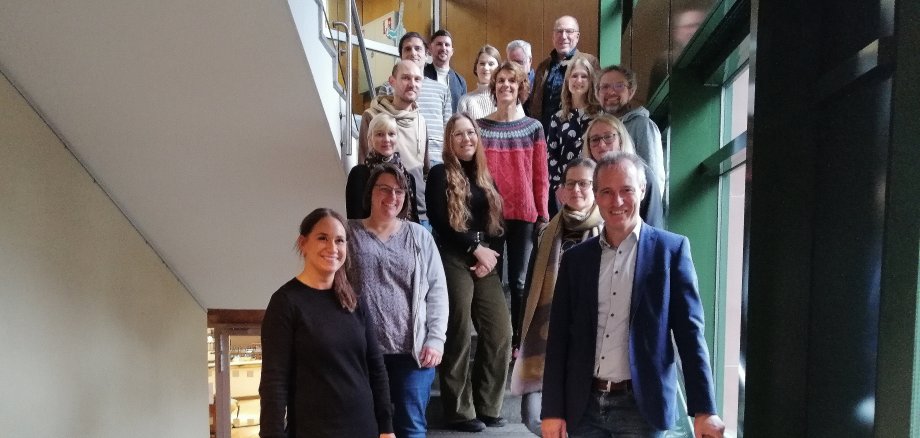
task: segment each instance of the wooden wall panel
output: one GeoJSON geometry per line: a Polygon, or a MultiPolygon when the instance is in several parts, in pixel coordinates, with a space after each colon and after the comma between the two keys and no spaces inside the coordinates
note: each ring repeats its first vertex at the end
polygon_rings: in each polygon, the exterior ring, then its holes
{"type": "MultiPolygon", "coordinates": [[[[500,50],[504,61],[506,44],[515,39],[524,39],[532,44],[535,65],[547,57],[553,48],[551,33],[555,19],[562,15],[571,15],[578,19],[581,32],[578,49],[596,55],[598,51],[598,14],[599,2],[595,0],[441,0],[441,27],[451,32],[455,50],[451,66],[465,77],[470,89],[475,89],[476,83],[473,68],[476,54],[482,45],[491,44],[500,50]]],[[[417,31],[428,37],[432,32],[430,26],[431,0],[406,0],[404,21],[407,31],[417,31]]],[[[367,22],[399,7],[399,0],[359,0],[358,7],[362,22],[367,22]]],[[[355,97],[356,109],[368,104],[355,97]]],[[[380,83],[387,78],[375,78],[376,82],[380,83]]]]}
{"type": "Polygon", "coordinates": [[[469,90],[476,89],[476,79],[472,72],[476,54],[481,46],[488,42],[487,30],[495,21],[485,13],[487,9],[488,0],[465,0],[463,1],[442,1],[441,26],[453,35],[454,55],[451,62],[452,67],[460,73],[466,79],[469,90]]]}
{"type": "Polygon", "coordinates": [[[441,25],[453,34],[455,50],[452,66],[466,77],[469,87],[475,89],[475,79],[471,71],[475,56],[482,44],[490,44],[498,48],[504,57],[507,43],[515,39],[524,39],[532,44],[535,65],[547,57],[553,48],[551,32],[555,19],[562,15],[571,15],[578,19],[581,32],[578,49],[596,55],[598,51],[598,15],[599,1],[592,0],[441,0],[441,25]]]}
{"type": "Polygon", "coordinates": [[[542,41],[548,39],[543,29],[544,2],[538,1],[514,0],[489,0],[487,14],[495,19],[494,24],[487,29],[489,43],[498,48],[502,54],[503,62],[505,59],[505,48],[508,42],[517,39],[523,39],[531,43],[533,51],[533,55],[535,62],[543,58],[545,52],[541,50],[542,41]]]}
{"type": "Polygon", "coordinates": [[[547,57],[553,48],[552,44],[551,33],[555,20],[562,15],[571,15],[578,20],[581,33],[578,45],[579,50],[597,56],[599,47],[598,40],[599,31],[598,26],[599,0],[545,0],[543,21],[544,25],[543,40],[544,44],[541,59],[547,57]]]}

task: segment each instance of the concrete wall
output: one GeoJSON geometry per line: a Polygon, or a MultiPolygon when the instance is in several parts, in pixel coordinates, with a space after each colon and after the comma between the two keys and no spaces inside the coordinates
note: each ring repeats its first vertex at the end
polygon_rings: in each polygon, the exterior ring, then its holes
{"type": "Polygon", "coordinates": [[[204,437],[208,434],[205,325],[207,316],[129,222],[4,76],[0,76],[0,330],[6,342],[0,346],[0,426],[0,435],[23,437],[204,437]]]}

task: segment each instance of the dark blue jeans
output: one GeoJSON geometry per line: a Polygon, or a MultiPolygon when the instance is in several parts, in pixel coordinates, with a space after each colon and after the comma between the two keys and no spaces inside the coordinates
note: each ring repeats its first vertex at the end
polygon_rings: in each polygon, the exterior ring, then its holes
{"type": "Polygon", "coordinates": [[[420,368],[413,357],[408,354],[391,354],[383,356],[389,380],[391,401],[394,405],[393,426],[397,438],[425,438],[427,433],[426,410],[430,395],[430,391],[435,375],[435,368],[420,368]]]}
{"type": "Polygon", "coordinates": [[[641,415],[632,392],[628,391],[610,394],[597,391],[592,391],[589,403],[582,420],[577,428],[568,430],[570,438],[660,438],[664,436],[664,432],[655,430],[641,415]]]}

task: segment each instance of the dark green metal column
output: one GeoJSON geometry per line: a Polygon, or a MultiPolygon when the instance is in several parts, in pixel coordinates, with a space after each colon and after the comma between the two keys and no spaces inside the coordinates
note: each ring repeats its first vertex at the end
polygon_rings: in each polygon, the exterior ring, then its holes
{"type": "Polygon", "coordinates": [[[606,66],[620,63],[622,31],[622,0],[599,0],[599,59],[602,66],[606,66]]]}
{"type": "Polygon", "coordinates": [[[894,62],[891,143],[887,188],[884,249],[882,263],[876,416],[876,437],[920,437],[920,321],[918,309],[918,267],[920,259],[920,180],[917,176],[920,162],[920,57],[916,56],[920,51],[920,2],[900,0],[896,3],[894,52],[899,55],[894,62]]]}
{"type": "Polygon", "coordinates": [[[691,243],[694,263],[699,277],[700,292],[706,314],[706,339],[712,349],[719,348],[714,342],[715,322],[715,296],[718,284],[717,275],[717,248],[719,227],[717,222],[719,193],[718,182],[715,177],[703,175],[699,170],[701,162],[719,149],[721,120],[721,89],[717,87],[705,87],[689,73],[678,70],[671,77],[671,102],[681,102],[671,106],[670,161],[670,206],[667,221],[668,229],[688,237],[691,243]]]}

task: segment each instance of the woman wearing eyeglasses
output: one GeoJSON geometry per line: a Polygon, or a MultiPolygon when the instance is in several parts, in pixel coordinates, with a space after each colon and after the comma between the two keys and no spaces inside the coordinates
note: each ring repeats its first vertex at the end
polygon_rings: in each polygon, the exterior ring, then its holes
{"type": "Polygon", "coordinates": [[[550,197],[549,204],[549,214],[554,216],[562,202],[559,197],[564,194],[561,187],[563,180],[563,171],[568,163],[580,155],[583,147],[582,140],[583,134],[591,120],[603,111],[594,92],[596,77],[595,69],[590,60],[577,54],[571,61],[566,71],[561,96],[561,109],[551,117],[546,138],[549,170],[550,197]]]}
{"type": "Polygon", "coordinates": [[[425,415],[436,366],[440,363],[444,351],[448,314],[447,288],[441,260],[432,235],[421,225],[404,220],[408,210],[408,182],[403,172],[391,164],[385,163],[375,167],[370,175],[365,196],[365,208],[371,213],[366,219],[349,220],[353,235],[349,241],[349,250],[353,256],[353,269],[349,269],[349,278],[376,323],[374,329],[382,352],[390,386],[390,398],[394,404],[393,425],[397,438],[425,438],[427,430],[425,415]]]}
{"type": "MultiPolygon", "coordinates": [[[[605,154],[609,152],[621,151],[636,154],[634,143],[625,126],[618,118],[608,114],[603,114],[598,116],[589,124],[584,136],[584,147],[582,156],[597,161],[605,154]]],[[[661,202],[661,191],[653,172],[646,163],[644,167],[647,182],[646,193],[640,205],[640,216],[646,224],[659,228],[663,228],[663,212],[661,202]]]]}
{"type": "Polygon", "coordinates": [[[386,112],[377,115],[370,121],[367,131],[367,140],[371,147],[364,163],[354,166],[349,173],[346,185],[346,215],[348,219],[362,219],[368,217],[370,212],[365,205],[365,195],[368,184],[368,179],[373,168],[384,163],[388,163],[398,168],[405,176],[408,182],[408,189],[407,205],[408,211],[407,218],[414,222],[419,222],[416,198],[416,179],[403,166],[399,154],[396,150],[396,144],[398,140],[398,126],[395,118],[386,112]]]}
{"type": "Polygon", "coordinates": [[[440,388],[445,420],[449,428],[467,432],[479,432],[488,426],[499,427],[508,423],[500,415],[510,357],[511,323],[500,280],[496,269],[504,228],[502,217],[503,203],[490,173],[477,126],[468,114],[456,113],[446,124],[443,163],[432,167],[427,181],[426,202],[429,217],[437,238],[448,282],[450,310],[445,351],[440,371],[440,388]],[[475,357],[470,364],[471,337],[474,326],[478,335],[475,357]]]}
{"type": "Polygon", "coordinates": [[[595,162],[587,158],[575,157],[564,169],[560,197],[563,201],[562,209],[549,223],[540,235],[528,278],[528,294],[524,309],[520,351],[520,355],[514,365],[511,380],[511,390],[513,395],[523,395],[521,407],[522,422],[536,435],[541,435],[540,420],[543,372],[550,313],[559,263],[563,252],[584,240],[599,234],[602,227],[602,219],[595,203],[592,187],[595,162]]]}

